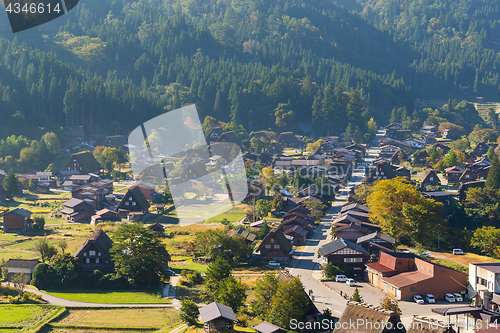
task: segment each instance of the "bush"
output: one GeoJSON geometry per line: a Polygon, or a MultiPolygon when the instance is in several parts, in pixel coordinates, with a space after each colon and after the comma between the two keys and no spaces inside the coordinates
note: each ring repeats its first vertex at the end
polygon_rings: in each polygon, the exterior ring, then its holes
{"type": "Polygon", "coordinates": [[[16,289],[12,287],[8,286],[4,286],[0,285],[0,295],[5,296],[14,296],[18,295],[18,293],[16,289]]]}
{"type": "Polygon", "coordinates": [[[197,305],[194,301],[190,300],[183,300],[181,303],[180,315],[179,316],[182,321],[190,325],[196,325],[197,323],[197,319],[199,315],[199,310],[197,305]]]}
{"type": "Polygon", "coordinates": [[[41,295],[37,295],[33,293],[28,292],[24,292],[22,295],[14,296],[14,297],[9,295],[8,299],[8,303],[11,304],[21,304],[38,303],[42,301],[42,299],[41,295]]]}

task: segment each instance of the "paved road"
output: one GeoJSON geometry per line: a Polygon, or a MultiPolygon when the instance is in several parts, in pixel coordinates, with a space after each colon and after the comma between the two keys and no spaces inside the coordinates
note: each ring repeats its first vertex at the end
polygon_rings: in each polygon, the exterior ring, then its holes
{"type": "Polygon", "coordinates": [[[318,249],[325,244],[329,242],[330,238],[329,232],[332,221],[340,211],[340,207],[344,204],[347,199],[348,193],[348,188],[359,185],[364,176],[365,166],[371,163],[378,154],[378,141],[383,137],[383,132],[379,131],[375,140],[377,143],[374,147],[367,149],[367,153],[364,160],[359,163],[357,168],[353,172],[352,176],[346,187],[341,190],[331,208],[328,209],[326,214],[321,220],[321,224],[314,231],[313,235],[307,242],[307,246],[301,251],[295,253],[295,256],[291,263],[290,273],[295,276],[299,276],[307,293],[311,290],[316,305],[320,311],[328,308],[337,316],[341,316],[347,301],[336,292],[329,289],[320,282],[321,275],[317,255],[318,249]]]}

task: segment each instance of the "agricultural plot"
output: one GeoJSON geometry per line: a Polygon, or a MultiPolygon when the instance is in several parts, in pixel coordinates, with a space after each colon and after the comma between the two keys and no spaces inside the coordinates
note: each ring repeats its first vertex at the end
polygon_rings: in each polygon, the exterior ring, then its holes
{"type": "Polygon", "coordinates": [[[126,332],[150,329],[154,331],[161,329],[171,329],[179,324],[179,312],[171,308],[135,308],[131,309],[68,309],[68,314],[62,318],[51,323],[52,332],[74,332],[75,328],[79,332],[94,332],[98,329],[101,333],[107,329],[113,332],[119,331],[124,333],[126,332]]]}
{"type": "Polygon", "coordinates": [[[27,329],[32,328],[38,325],[43,321],[49,319],[63,308],[56,306],[23,305],[0,305],[0,326],[2,329],[0,332],[18,332],[22,329],[27,329]]]}

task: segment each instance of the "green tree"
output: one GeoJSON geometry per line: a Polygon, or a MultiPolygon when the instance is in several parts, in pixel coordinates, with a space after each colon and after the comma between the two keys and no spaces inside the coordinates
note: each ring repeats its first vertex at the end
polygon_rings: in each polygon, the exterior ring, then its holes
{"type": "Polygon", "coordinates": [[[36,231],[42,231],[44,230],[45,222],[45,217],[43,216],[34,216],[33,221],[33,230],[36,231]]]}
{"type": "Polygon", "coordinates": [[[276,211],[278,212],[283,211],[284,207],[284,203],[283,196],[280,194],[275,194],[273,197],[272,204],[272,208],[276,211]]]}
{"type": "Polygon", "coordinates": [[[192,300],[187,299],[189,300],[182,300],[181,303],[181,307],[179,315],[180,320],[190,325],[196,325],[198,320],[199,314],[199,309],[196,303],[192,300]]]}
{"type": "Polygon", "coordinates": [[[49,265],[45,263],[39,263],[36,267],[33,273],[32,278],[31,284],[41,290],[48,290],[57,287],[57,283],[54,282],[58,280],[56,271],[49,265]]]}
{"type": "Polygon", "coordinates": [[[219,282],[219,287],[215,296],[215,301],[228,306],[236,311],[243,306],[245,301],[247,297],[245,287],[242,283],[238,281],[232,276],[228,276],[223,280],[219,282]]]}
{"type": "Polygon", "coordinates": [[[256,210],[260,218],[264,218],[271,212],[272,208],[271,202],[269,200],[263,199],[258,199],[256,203],[256,210]]]}
{"type": "Polygon", "coordinates": [[[490,158],[490,162],[493,158],[498,158],[495,153],[494,147],[492,146],[490,147],[489,148],[487,152],[487,156],[489,160],[490,158]]]}
{"type": "Polygon", "coordinates": [[[472,238],[471,239],[471,246],[479,250],[482,254],[490,256],[497,257],[500,253],[500,249],[499,245],[500,239],[500,230],[492,226],[484,226],[475,230],[472,238]]]}
{"type": "Polygon", "coordinates": [[[116,273],[120,276],[126,277],[132,285],[146,287],[152,287],[158,285],[164,273],[164,268],[166,263],[169,259],[169,255],[163,243],[160,238],[155,236],[150,229],[142,225],[136,224],[122,224],[113,236],[113,245],[110,251],[115,267],[116,273]]]}
{"type": "Polygon", "coordinates": [[[207,269],[205,280],[205,287],[209,295],[215,296],[219,288],[220,282],[231,275],[232,269],[231,265],[225,260],[221,257],[218,257],[207,269]]]}
{"type": "Polygon", "coordinates": [[[30,179],[27,186],[27,190],[30,192],[34,192],[35,188],[35,186],[32,179],[30,179]]]}
{"type": "Polygon", "coordinates": [[[486,180],[486,185],[485,183],[486,188],[497,190],[500,189],[500,164],[499,160],[495,155],[491,162],[491,166],[486,180]]]}
{"type": "Polygon", "coordinates": [[[34,245],[35,250],[39,253],[41,257],[41,261],[44,262],[50,259],[57,254],[57,249],[53,246],[49,244],[46,238],[47,237],[44,237],[37,240],[34,245]]]}
{"type": "Polygon", "coordinates": [[[254,293],[255,301],[251,304],[251,308],[253,312],[263,319],[265,319],[270,308],[272,303],[272,300],[278,289],[279,285],[279,281],[276,275],[271,273],[267,273],[262,277],[256,280],[254,289],[254,293]]]}
{"type": "Polygon", "coordinates": [[[356,287],[352,296],[350,300],[356,302],[363,303],[364,301],[359,292],[359,289],[356,287]]]}
{"type": "Polygon", "coordinates": [[[272,300],[267,319],[270,323],[288,329],[290,326],[291,319],[301,320],[305,314],[309,309],[308,299],[304,291],[302,283],[298,277],[292,277],[294,278],[284,280],[280,282],[276,293],[272,300]]]}
{"type": "Polygon", "coordinates": [[[12,198],[14,193],[18,191],[19,186],[19,182],[16,177],[13,171],[13,169],[10,169],[2,183],[3,189],[8,193],[10,198],[12,198]]]}

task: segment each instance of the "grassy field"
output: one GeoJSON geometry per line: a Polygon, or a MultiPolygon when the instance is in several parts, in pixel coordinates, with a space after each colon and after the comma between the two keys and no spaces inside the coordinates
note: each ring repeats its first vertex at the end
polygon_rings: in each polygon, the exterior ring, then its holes
{"type": "Polygon", "coordinates": [[[18,332],[22,328],[29,328],[38,324],[42,321],[48,319],[56,314],[62,307],[55,306],[22,305],[21,305],[0,305],[0,327],[4,328],[2,332],[8,332],[12,330],[18,332]]]}
{"type": "Polygon", "coordinates": [[[117,291],[96,291],[94,290],[86,292],[85,290],[80,290],[76,291],[52,292],[48,293],[54,296],[74,301],[95,303],[114,304],[136,304],[159,303],[171,303],[169,299],[158,298],[155,293],[136,291],[138,292],[124,291],[123,292],[117,291]]]}
{"type": "Polygon", "coordinates": [[[93,332],[108,329],[114,332],[127,332],[127,329],[133,330],[134,328],[139,329],[171,329],[179,324],[178,311],[171,308],[146,309],[140,308],[132,309],[100,309],[96,310],[88,309],[69,309],[69,314],[61,319],[51,323],[53,330],[50,332],[75,332],[73,329],[81,330],[78,332],[93,332]]]}

